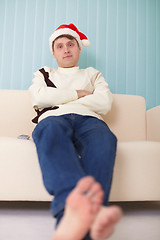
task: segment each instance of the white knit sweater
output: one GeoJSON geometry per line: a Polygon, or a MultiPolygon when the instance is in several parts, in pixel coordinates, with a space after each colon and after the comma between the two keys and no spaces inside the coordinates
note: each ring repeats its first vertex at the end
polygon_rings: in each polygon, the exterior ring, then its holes
{"type": "Polygon", "coordinates": [[[59,108],[55,110],[51,110],[47,111],[40,116],[39,121],[49,116],[57,116],[72,113],[83,115],[87,115],[96,117],[102,120],[101,114],[106,114],[111,108],[113,96],[108,87],[107,83],[100,72],[93,68],[79,69],[79,67],[67,68],[63,68],[53,69],[48,67],[44,67],[45,71],[49,73],[49,78],[54,84],[57,88],[47,87],[43,75],[39,70],[34,75],[33,83],[29,89],[31,95],[32,103],[34,108],[42,109],[48,107],[58,106],[59,108]],[[78,99],[78,96],[76,90],[86,90],[92,93],[92,94],[78,99]]]}

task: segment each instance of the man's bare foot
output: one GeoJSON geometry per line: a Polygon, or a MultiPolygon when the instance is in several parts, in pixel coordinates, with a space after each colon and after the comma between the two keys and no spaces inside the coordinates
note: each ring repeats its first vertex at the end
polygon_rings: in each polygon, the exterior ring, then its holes
{"type": "Polygon", "coordinates": [[[52,239],[53,240],[82,240],[89,230],[94,220],[97,215],[103,200],[103,191],[99,183],[95,182],[95,180],[91,177],[84,177],[79,181],[77,185],[74,189],[69,195],[66,201],[66,203],[64,215],[57,228],[55,234],[52,239]]]}
{"type": "Polygon", "coordinates": [[[113,234],[115,226],[118,223],[122,216],[122,210],[117,206],[112,206],[106,207],[102,206],[91,228],[90,235],[93,240],[103,240],[110,237],[113,234]]]}

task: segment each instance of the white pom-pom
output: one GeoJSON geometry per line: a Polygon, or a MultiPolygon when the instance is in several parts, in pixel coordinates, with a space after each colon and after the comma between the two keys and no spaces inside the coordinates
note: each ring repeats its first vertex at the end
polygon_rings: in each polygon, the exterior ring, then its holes
{"type": "Polygon", "coordinates": [[[88,47],[90,45],[90,41],[86,39],[84,39],[82,40],[82,44],[84,47],[88,47]]]}

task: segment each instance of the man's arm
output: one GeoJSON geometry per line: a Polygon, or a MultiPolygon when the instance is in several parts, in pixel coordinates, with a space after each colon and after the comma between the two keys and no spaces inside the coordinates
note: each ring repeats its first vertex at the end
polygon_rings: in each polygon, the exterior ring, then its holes
{"type": "Polygon", "coordinates": [[[36,76],[33,80],[33,84],[30,86],[29,91],[31,95],[32,103],[33,107],[41,108],[52,107],[57,105],[64,104],[71,101],[78,99],[78,94],[76,90],[62,89],[47,87],[45,82],[44,81],[43,77],[38,77],[36,76]]]}
{"type": "Polygon", "coordinates": [[[88,92],[90,91],[82,90],[77,90],[78,99],[89,95],[93,93],[88,92]]]}
{"type": "Polygon", "coordinates": [[[94,85],[95,89],[93,93],[91,94],[87,94],[83,97],[79,98],[79,99],[74,101],[75,103],[79,103],[89,108],[90,110],[95,112],[99,114],[107,114],[107,112],[109,112],[111,108],[113,99],[113,96],[108,87],[108,85],[107,83],[100,72],[99,73],[96,77],[96,79],[94,85]]]}

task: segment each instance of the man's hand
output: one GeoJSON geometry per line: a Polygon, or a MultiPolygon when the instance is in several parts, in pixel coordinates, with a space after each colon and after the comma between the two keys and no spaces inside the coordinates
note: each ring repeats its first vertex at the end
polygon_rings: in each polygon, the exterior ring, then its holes
{"type": "Polygon", "coordinates": [[[91,92],[84,90],[77,90],[78,98],[78,99],[86,96],[92,94],[91,92]]]}

